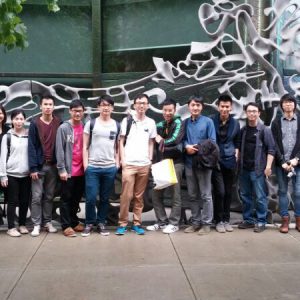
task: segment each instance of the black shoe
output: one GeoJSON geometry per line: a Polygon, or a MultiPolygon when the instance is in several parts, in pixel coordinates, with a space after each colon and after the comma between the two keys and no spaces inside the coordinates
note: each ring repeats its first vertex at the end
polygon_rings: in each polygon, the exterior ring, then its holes
{"type": "Polygon", "coordinates": [[[265,225],[261,225],[255,224],[254,231],[255,233],[259,233],[263,232],[266,228],[265,225]]]}
{"type": "Polygon", "coordinates": [[[254,224],[243,221],[244,222],[241,222],[238,226],[239,229],[247,229],[254,228],[255,226],[254,224]]]}
{"type": "Polygon", "coordinates": [[[97,232],[102,235],[105,236],[109,235],[110,234],[109,231],[108,231],[103,223],[99,223],[97,226],[97,232]]]}

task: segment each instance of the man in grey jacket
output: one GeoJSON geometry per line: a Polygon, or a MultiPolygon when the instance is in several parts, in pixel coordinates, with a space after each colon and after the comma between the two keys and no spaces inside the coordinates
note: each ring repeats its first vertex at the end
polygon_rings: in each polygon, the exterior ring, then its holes
{"type": "Polygon", "coordinates": [[[62,184],[61,205],[60,210],[62,231],[66,237],[75,237],[77,232],[83,232],[84,226],[79,221],[77,215],[80,200],[82,197],[84,190],[84,183],[83,152],[83,128],[82,119],[84,115],[84,106],[80,100],[72,100],[69,111],[71,118],[63,123],[58,129],[56,139],[56,154],[58,171],[62,184]]]}

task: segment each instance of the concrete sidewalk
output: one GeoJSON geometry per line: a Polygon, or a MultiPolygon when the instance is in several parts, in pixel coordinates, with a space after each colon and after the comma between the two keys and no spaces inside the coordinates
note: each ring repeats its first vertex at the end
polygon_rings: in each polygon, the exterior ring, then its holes
{"type": "Polygon", "coordinates": [[[275,226],[271,226],[264,232],[258,235],[251,230],[236,230],[232,233],[220,234],[213,230],[210,235],[185,234],[182,230],[169,236],[159,232],[149,232],[144,236],[138,236],[130,231],[124,236],[114,236],[113,228],[110,236],[104,237],[95,233],[88,237],[65,238],[61,233],[53,234],[44,233],[36,239],[27,235],[20,238],[12,238],[6,235],[4,228],[0,233],[0,299],[23,300],[43,300],[48,299],[77,300],[117,300],[122,299],[129,300],[180,300],[191,299],[214,300],[226,299],[230,300],[275,299],[300,299],[299,275],[300,271],[300,234],[293,229],[287,235],[279,234],[275,226]]]}

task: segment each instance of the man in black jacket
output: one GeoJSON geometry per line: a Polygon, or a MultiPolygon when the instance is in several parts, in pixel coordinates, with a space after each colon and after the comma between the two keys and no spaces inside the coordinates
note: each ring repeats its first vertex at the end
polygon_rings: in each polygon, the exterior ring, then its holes
{"type": "Polygon", "coordinates": [[[236,172],[237,164],[236,162],[238,157],[240,137],[240,127],[239,123],[230,113],[232,109],[232,98],[228,95],[221,95],[218,99],[217,103],[219,112],[212,117],[215,126],[217,141],[220,151],[220,161],[219,159],[220,168],[213,169],[212,180],[214,195],[214,213],[216,225],[216,231],[220,233],[230,232],[234,231],[229,222],[230,220],[230,208],[233,186],[236,180],[236,172]]]}
{"type": "Polygon", "coordinates": [[[162,109],[164,120],[157,124],[157,132],[156,141],[158,145],[158,160],[167,159],[173,159],[178,183],[170,187],[171,193],[172,209],[169,218],[167,217],[163,202],[164,189],[160,190],[153,190],[152,199],[154,209],[157,220],[156,224],[148,226],[146,229],[152,231],[162,229],[163,233],[169,234],[179,230],[179,224],[181,213],[181,198],[180,189],[183,167],[184,169],[182,151],[182,139],[184,134],[184,130],[182,122],[179,116],[175,116],[176,108],[176,102],[170,99],[164,101],[162,105],[162,109]]]}
{"type": "Polygon", "coordinates": [[[282,233],[287,233],[289,229],[289,214],[288,212],[289,202],[287,194],[288,192],[288,183],[289,179],[292,180],[294,192],[294,210],[296,221],[296,229],[300,232],[300,169],[299,165],[300,151],[300,116],[295,113],[297,103],[295,98],[287,94],[280,99],[280,105],[283,112],[283,116],[279,117],[273,121],[271,128],[275,142],[276,150],[276,155],[275,159],[276,165],[276,172],[278,183],[279,208],[282,219],[282,224],[279,230],[282,233]]]}

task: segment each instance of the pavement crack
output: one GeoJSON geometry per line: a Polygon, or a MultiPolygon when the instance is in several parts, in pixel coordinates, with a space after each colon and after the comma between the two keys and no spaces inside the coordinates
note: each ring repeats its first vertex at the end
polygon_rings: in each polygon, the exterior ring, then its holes
{"type": "Polygon", "coordinates": [[[41,240],[33,254],[32,254],[30,258],[25,265],[23,269],[15,282],[11,290],[5,299],[5,300],[9,300],[10,297],[18,284],[22,278],[28,267],[32,261],[38,251],[42,245],[48,234],[45,234],[45,235],[41,240]]]}
{"type": "Polygon", "coordinates": [[[195,291],[187,274],[182,262],[175,246],[172,239],[170,234],[169,233],[169,238],[170,240],[175,253],[176,253],[177,258],[179,262],[183,272],[189,285],[194,297],[194,300],[197,300],[197,297],[195,291]]]}

